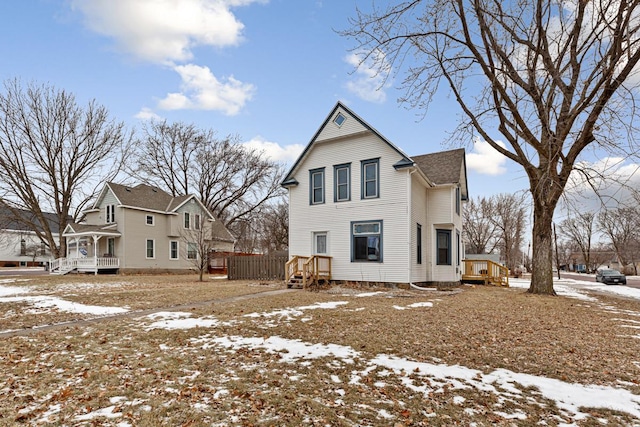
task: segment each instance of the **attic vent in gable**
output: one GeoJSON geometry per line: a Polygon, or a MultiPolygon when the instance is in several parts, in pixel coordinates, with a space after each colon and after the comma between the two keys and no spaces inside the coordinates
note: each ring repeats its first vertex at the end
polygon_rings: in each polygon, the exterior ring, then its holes
{"type": "Polygon", "coordinates": [[[333,121],[336,125],[340,127],[346,121],[346,117],[341,113],[338,113],[335,117],[333,121]]]}

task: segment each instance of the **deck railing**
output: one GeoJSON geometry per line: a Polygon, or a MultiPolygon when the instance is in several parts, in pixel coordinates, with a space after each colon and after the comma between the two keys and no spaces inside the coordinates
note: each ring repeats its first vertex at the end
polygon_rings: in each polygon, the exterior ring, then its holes
{"type": "Polygon", "coordinates": [[[50,260],[50,273],[65,274],[74,270],[89,272],[96,272],[101,269],[114,269],[119,268],[119,259],[115,257],[89,257],[85,258],[61,258],[50,260]]]}
{"type": "Polygon", "coordinates": [[[482,281],[485,285],[509,286],[508,279],[508,274],[509,272],[507,267],[489,260],[464,260],[463,281],[482,281]]]}
{"type": "Polygon", "coordinates": [[[304,288],[313,283],[317,284],[321,280],[331,281],[331,256],[315,255],[307,257],[294,255],[285,265],[286,281],[288,282],[297,277],[301,278],[302,286],[304,288]]]}

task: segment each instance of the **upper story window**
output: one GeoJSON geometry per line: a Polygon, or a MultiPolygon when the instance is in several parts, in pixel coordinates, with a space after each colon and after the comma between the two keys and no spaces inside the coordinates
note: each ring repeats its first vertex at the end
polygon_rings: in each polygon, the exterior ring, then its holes
{"type": "Polygon", "coordinates": [[[343,201],[349,201],[351,197],[350,190],[350,164],[343,164],[334,166],[334,201],[338,202],[343,201]]]}
{"type": "Polygon", "coordinates": [[[379,198],[379,159],[370,159],[361,161],[362,170],[361,175],[361,199],[374,198],[379,198]]]}
{"type": "Polygon", "coordinates": [[[351,236],[352,240],[351,247],[351,261],[357,261],[382,262],[382,221],[365,221],[361,222],[351,222],[351,236]]]}
{"type": "Polygon", "coordinates": [[[184,212],[184,228],[186,229],[190,229],[191,224],[191,220],[190,213],[188,212],[184,212]]]}
{"type": "Polygon", "coordinates": [[[325,202],[325,172],[324,168],[310,170],[310,204],[321,204],[325,202]]]}
{"type": "Polygon", "coordinates": [[[106,206],[105,210],[106,209],[105,221],[108,225],[115,222],[115,205],[111,204],[106,206]]]}
{"type": "Polygon", "coordinates": [[[146,225],[154,226],[154,215],[146,215],[146,219],[145,221],[146,225]]]}
{"type": "Polygon", "coordinates": [[[338,127],[342,126],[342,124],[346,121],[346,117],[341,113],[338,113],[335,117],[333,121],[338,127]]]}
{"type": "Polygon", "coordinates": [[[460,214],[461,201],[460,194],[460,187],[456,187],[455,196],[455,206],[456,212],[459,216],[460,214]]]}
{"type": "Polygon", "coordinates": [[[195,214],[194,217],[194,226],[195,230],[200,230],[201,226],[201,215],[199,214],[195,214]]]}
{"type": "Polygon", "coordinates": [[[437,245],[436,252],[437,261],[437,265],[452,265],[451,254],[451,232],[452,231],[448,230],[436,229],[437,235],[436,241],[437,245]]]}

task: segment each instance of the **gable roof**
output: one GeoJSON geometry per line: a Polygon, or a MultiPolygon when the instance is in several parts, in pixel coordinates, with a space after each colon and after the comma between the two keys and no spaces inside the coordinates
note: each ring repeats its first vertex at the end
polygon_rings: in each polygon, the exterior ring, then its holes
{"type": "Polygon", "coordinates": [[[281,184],[282,186],[297,185],[297,180],[295,180],[294,175],[299,165],[307,156],[317,139],[329,122],[334,116],[338,110],[341,110],[352,117],[368,131],[372,133],[397,152],[401,159],[397,164],[403,167],[409,164],[413,164],[409,156],[388,140],[374,128],[342,103],[343,102],[338,101],[327,117],[311,139],[301,154],[288,172],[281,184]]]}
{"type": "Polygon", "coordinates": [[[235,243],[236,239],[234,237],[230,232],[224,225],[221,220],[215,220],[211,222],[212,228],[212,235],[215,241],[216,240],[235,243]]]}
{"type": "Polygon", "coordinates": [[[463,200],[467,200],[468,196],[468,189],[466,179],[466,170],[465,149],[455,149],[453,150],[433,153],[429,154],[414,156],[412,158],[416,165],[428,178],[432,182],[437,185],[450,184],[461,184],[461,195],[463,200]]]}

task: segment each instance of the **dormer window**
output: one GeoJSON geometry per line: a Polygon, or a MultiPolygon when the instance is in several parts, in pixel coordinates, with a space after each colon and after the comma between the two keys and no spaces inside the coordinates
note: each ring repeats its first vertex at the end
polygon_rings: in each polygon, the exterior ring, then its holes
{"type": "Polygon", "coordinates": [[[338,127],[342,126],[342,124],[346,121],[346,117],[341,113],[338,113],[335,117],[333,121],[338,127]]]}

